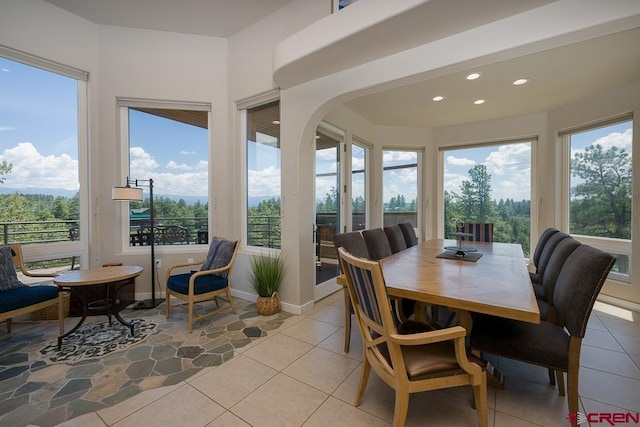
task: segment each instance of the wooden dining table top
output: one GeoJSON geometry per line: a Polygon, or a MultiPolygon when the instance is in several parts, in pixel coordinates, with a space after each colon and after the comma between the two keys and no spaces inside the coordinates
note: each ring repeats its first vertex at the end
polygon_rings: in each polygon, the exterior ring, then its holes
{"type": "Polygon", "coordinates": [[[477,261],[438,258],[446,246],[455,246],[456,242],[452,240],[435,239],[423,242],[385,258],[380,261],[388,291],[391,296],[402,297],[449,307],[453,309],[487,314],[534,323],[540,323],[540,314],[521,246],[517,244],[473,242],[464,242],[464,246],[477,249],[482,255],[477,261]]]}

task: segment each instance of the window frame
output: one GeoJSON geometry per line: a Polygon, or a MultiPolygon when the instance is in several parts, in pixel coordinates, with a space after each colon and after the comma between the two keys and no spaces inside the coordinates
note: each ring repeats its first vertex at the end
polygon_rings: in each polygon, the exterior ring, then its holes
{"type": "Polygon", "coordinates": [[[89,213],[90,185],[82,184],[90,182],[89,151],[89,122],[88,108],[89,102],[88,88],[90,74],[86,71],[5,46],[0,44],[0,56],[12,61],[77,80],[77,140],[79,195],[79,225],[81,230],[78,240],[56,243],[29,244],[25,252],[27,257],[26,261],[32,262],[52,259],[50,254],[55,253],[55,258],[68,258],[79,256],[81,266],[88,262],[89,243],[92,226],[89,213]]]}
{"type": "Polygon", "coordinates": [[[384,174],[385,170],[384,161],[384,153],[388,151],[415,152],[417,156],[416,162],[417,164],[417,182],[416,207],[417,211],[416,216],[416,225],[415,229],[418,236],[422,236],[422,230],[425,218],[425,210],[426,205],[422,200],[428,200],[424,192],[425,185],[424,181],[425,177],[424,166],[425,147],[396,146],[383,146],[381,150],[380,169],[380,181],[381,185],[380,190],[380,221],[384,227],[384,217],[385,213],[384,208],[384,174]]]}
{"type": "MultiPolygon", "coordinates": [[[[571,175],[571,135],[615,125],[624,122],[631,121],[634,128],[633,113],[625,113],[619,115],[591,122],[574,127],[561,130],[557,132],[557,139],[560,145],[561,159],[561,229],[570,235],[570,197],[571,175]]],[[[631,285],[634,266],[632,254],[633,250],[632,239],[619,239],[585,235],[571,234],[574,238],[582,243],[595,247],[606,252],[629,256],[629,275],[613,272],[609,273],[608,279],[622,285],[631,285]]],[[[632,210],[631,221],[632,237],[634,228],[633,199],[637,197],[638,189],[632,186],[632,210]]],[[[637,180],[633,177],[634,173],[632,169],[632,183],[637,180]]]]}
{"type": "MultiPolygon", "coordinates": [[[[184,110],[206,111],[208,116],[207,156],[208,164],[208,201],[213,200],[213,188],[211,184],[212,166],[211,144],[212,132],[211,103],[201,102],[185,102],[123,97],[116,98],[117,118],[116,126],[119,131],[118,158],[120,165],[118,183],[123,186],[128,178],[133,179],[146,180],[151,177],[131,177],[129,171],[130,166],[129,113],[129,108],[150,108],[184,110]]],[[[130,228],[129,203],[119,203],[120,225],[120,247],[121,253],[128,254],[146,253],[148,250],[146,246],[131,246],[129,238],[130,234],[130,228]]],[[[193,252],[194,248],[208,247],[208,244],[193,245],[156,245],[155,251],[161,253],[193,252]]],[[[210,237],[215,235],[212,218],[213,203],[208,203],[208,228],[210,237]]]]}

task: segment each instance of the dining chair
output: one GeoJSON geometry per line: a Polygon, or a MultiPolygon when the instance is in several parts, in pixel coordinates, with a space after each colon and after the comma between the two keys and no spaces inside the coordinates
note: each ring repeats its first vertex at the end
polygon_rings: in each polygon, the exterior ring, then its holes
{"type": "MultiPolygon", "coordinates": [[[[567,402],[572,425],[577,427],[577,420],[574,416],[578,410],[578,386],[581,345],[586,332],[587,324],[595,301],[615,261],[613,256],[591,246],[582,244],[569,255],[561,269],[556,282],[553,297],[553,302],[556,314],[555,322],[543,321],[537,324],[484,315],[476,316],[470,336],[470,344],[472,349],[549,368],[559,372],[559,379],[562,379],[562,373],[567,372],[567,402]]],[[[559,395],[564,396],[564,380],[558,381],[559,395]]]]}
{"type": "Polygon", "coordinates": [[[403,222],[398,224],[398,225],[402,231],[405,241],[407,247],[411,247],[418,244],[418,239],[414,228],[412,224],[408,222],[403,222]]]}
{"type": "MultiPolygon", "coordinates": [[[[352,254],[359,257],[365,258],[369,258],[368,250],[361,232],[356,231],[333,235],[333,241],[336,252],[336,259],[339,259],[338,249],[342,247],[352,254]]],[[[336,281],[343,286],[345,316],[345,327],[344,348],[344,352],[348,353],[350,349],[351,325],[351,315],[353,312],[348,291],[346,284],[339,280],[336,281]]]]}
{"type": "MultiPolygon", "coordinates": [[[[559,230],[553,227],[549,227],[542,233],[535,248],[534,253],[532,257],[532,262],[536,269],[539,264],[541,255],[546,245],[551,237],[555,234],[559,232],[559,230]]],[[[530,276],[532,283],[540,283],[540,276],[537,271],[535,272],[530,272],[530,276]]]]}
{"type": "Polygon", "coordinates": [[[560,242],[565,239],[570,237],[567,233],[561,232],[553,234],[548,240],[543,249],[540,256],[536,271],[537,281],[532,280],[532,284],[537,299],[545,299],[544,290],[540,284],[541,279],[543,276],[555,249],[560,242]]]}
{"type": "Polygon", "coordinates": [[[214,237],[205,260],[196,262],[175,264],[168,268],[166,274],[166,318],[169,318],[171,307],[171,296],[187,301],[188,315],[188,334],[192,333],[194,322],[216,314],[224,310],[230,309],[235,315],[236,309],[230,291],[229,275],[231,271],[241,242],[214,237]],[[194,317],[194,303],[208,300],[214,300],[217,308],[213,310],[194,317]],[[177,270],[183,269],[201,264],[200,270],[192,270],[186,273],[178,273],[177,270]],[[220,306],[218,300],[224,296],[229,305],[220,306]],[[177,274],[172,274],[175,269],[177,274]]]}
{"type": "Polygon", "coordinates": [[[493,233],[494,223],[472,223],[463,223],[462,232],[465,233],[471,234],[471,236],[465,236],[460,239],[466,241],[489,242],[493,242],[493,233]]]}
{"type": "Polygon", "coordinates": [[[396,253],[401,251],[407,249],[407,246],[403,232],[399,225],[395,224],[396,225],[387,226],[383,228],[383,230],[387,238],[392,253],[396,253]]]}
{"type": "Polygon", "coordinates": [[[339,248],[340,263],[346,276],[348,290],[361,333],[363,345],[363,361],[362,372],[354,406],[359,406],[363,399],[371,369],[386,383],[395,390],[395,405],[392,425],[396,427],[404,426],[408,410],[410,394],[418,392],[464,385],[472,386],[479,427],[487,425],[487,402],[486,373],[480,365],[468,359],[465,344],[466,330],[459,326],[438,330],[401,334],[394,321],[381,267],[379,262],[358,258],[347,252],[344,248],[339,248]]]}
{"type": "Polygon", "coordinates": [[[362,234],[371,260],[377,261],[393,254],[386,234],[382,228],[371,229],[363,230],[362,234]]]}

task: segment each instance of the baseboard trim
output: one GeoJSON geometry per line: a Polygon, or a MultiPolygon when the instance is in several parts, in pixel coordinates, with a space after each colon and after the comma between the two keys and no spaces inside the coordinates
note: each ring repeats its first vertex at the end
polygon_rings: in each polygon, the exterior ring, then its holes
{"type": "Polygon", "coordinates": [[[596,300],[598,301],[612,305],[622,308],[640,313],[640,304],[625,300],[610,296],[600,294],[596,300]]]}

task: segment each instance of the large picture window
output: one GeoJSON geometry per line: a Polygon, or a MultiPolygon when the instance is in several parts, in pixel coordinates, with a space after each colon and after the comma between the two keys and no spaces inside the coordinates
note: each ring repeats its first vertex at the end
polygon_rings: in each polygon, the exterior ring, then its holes
{"type": "MultiPolygon", "coordinates": [[[[516,141],[497,145],[474,146],[443,150],[444,166],[444,238],[454,238],[457,222],[477,224],[488,224],[493,230],[492,236],[487,236],[494,242],[521,244],[525,256],[529,256],[530,250],[531,218],[531,141],[516,141]]],[[[482,225],[483,231],[487,227],[482,225]]]]}
{"type": "Polygon", "coordinates": [[[281,248],[281,168],[280,145],[280,112],[279,101],[277,101],[246,110],[247,213],[246,221],[247,245],[260,247],[281,248]]]}
{"type": "Polygon", "coordinates": [[[86,252],[86,188],[80,185],[87,182],[86,154],[86,89],[87,73],[7,48],[0,46],[0,229],[2,244],[19,243],[33,247],[40,245],[57,245],[56,253],[74,255],[59,261],[77,267],[76,256],[86,252]]]}
{"type": "Polygon", "coordinates": [[[626,117],[618,120],[568,132],[564,135],[569,146],[568,207],[568,231],[584,242],[612,253],[618,259],[611,274],[620,280],[629,281],[631,257],[632,199],[632,139],[633,129],[631,117],[626,117]]]}
{"type": "Polygon", "coordinates": [[[384,226],[392,225],[407,221],[411,223],[414,227],[418,227],[419,185],[419,169],[418,165],[419,151],[393,150],[384,150],[383,155],[383,218],[384,226]]]}
{"type": "MultiPolygon", "coordinates": [[[[206,104],[187,103],[181,104],[141,100],[119,99],[124,140],[127,146],[129,178],[143,182],[152,179],[154,187],[154,244],[162,245],[208,244],[209,233],[208,224],[209,165],[208,160],[209,134],[208,121],[210,106],[206,104]]],[[[151,230],[149,188],[143,184],[143,201],[129,203],[129,246],[144,245],[149,241],[145,238],[151,230]]]]}

